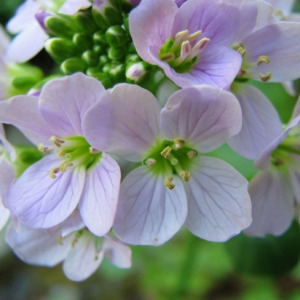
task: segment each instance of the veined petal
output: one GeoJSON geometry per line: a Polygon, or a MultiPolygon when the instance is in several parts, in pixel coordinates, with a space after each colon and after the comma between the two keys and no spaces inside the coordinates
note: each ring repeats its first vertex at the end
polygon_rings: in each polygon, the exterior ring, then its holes
{"type": "Polygon", "coordinates": [[[240,103],[242,111],[242,127],[241,131],[230,139],[229,144],[235,151],[247,158],[254,159],[258,157],[272,141],[280,135],[282,131],[282,125],[278,113],[266,96],[255,87],[247,84],[241,84],[236,86],[236,94],[240,103]]]}
{"type": "Polygon", "coordinates": [[[252,180],[249,185],[249,191],[252,203],[252,213],[253,221],[250,227],[245,230],[245,234],[256,236],[263,236],[267,234],[280,235],[289,227],[293,219],[294,213],[294,197],[291,185],[288,180],[288,175],[274,170],[273,172],[269,171],[260,171],[252,180]]]}
{"type": "Polygon", "coordinates": [[[144,0],[134,9],[132,11],[129,16],[129,26],[134,45],[140,57],[150,63],[156,64],[153,58],[157,56],[161,47],[171,35],[171,29],[173,24],[173,20],[178,8],[174,0],[144,0]],[[152,50],[150,54],[149,50],[150,46],[152,50]]]}
{"type": "Polygon", "coordinates": [[[209,152],[221,145],[233,135],[239,132],[241,125],[241,110],[238,102],[234,95],[226,91],[207,85],[199,85],[199,86],[183,89],[178,91],[171,95],[161,113],[161,129],[163,134],[166,138],[171,140],[179,137],[185,140],[186,139],[191,143],[195,144],[200,152],[209,152]]]}
{"type": "Polygon", "coordinates": [[[70,76],[49,81],[42,89],[39,100],[39,108],[43,117],[56,134],[56,136],[68,136],[83,135],[82,128],[82,123],[88,109],[100,100],[105,91],[104,87],[99,81],[92,77],[88,77],[82,73],[77,73],[70,76]]]}
{"type": "Polygon", "coordinates": [[[67,278],[73,281],[80,281],[84,280],[97,270],[102,261],[104,255],[104,251],[102,245],[99,246],[97,250],[96,245],[95,237],[91,234],[89,232],[83,231],[79,238],[74,241],[75,243],[68,255],[63,264],[63,270],[67,278]]]}
{"type": "Polygon", "coordinates": [[[46,39],[48,39],[48,36],[43,30],[37,22],[32,22],[32,25],[27,27],[24,31],[20,32],[12,41],[7,50],[5,58],[8,62],[9,61],[20,63],[25,62],[34,57],[37,53],[43,49],[46,39]]]}
{"type": "Polygon", "coordinates": [[[65,14],[69,14],[71,15],[75,14],[78,10],[87,8],[91,6],[92,5],[90,1],[88,0],[66,0],[62,6],[59,10],[59,13],[65,14]]]}
{"type": "Polygon", "coordinates": [[[13,250],[18,257],[27,263],[51,267],[61,262],[66,257],[70,250],[71,246],[71,242],[72,236],[60,240],[60,234],[59,230],[50,230],[52,231],[44,230],[32,229],[28,228],[23,225],[17,229],[13,226],[13,223],[11,223],[8,228],[6,232],[6,237],[5,239],[7,243],[13,250]]]}
{"type": "Polygon", "coordinates": [[[53,134],[49,129],[47,124],[41,116],[38,110],[38,99],[33,96],[17,96],[6,101],[0,101],[0,122],[13,125],[22,131],[26,136],[30,140],[34,143],[37,144],[41,142],[48,142],[49,137],[53,134]]]}
{"type": "Polygon", "coordinates": [[[248,61],[255,63],[261,55],[267,56],[270,59],[270,63],[253,64],[253,66],[245,76],[259,80],[261,80],[259,74],[267,74],[271,72],[272,76],[269,81],[279,82],[297,79],[300,75],[300,37],[299,33],[300,29],[300,22],[278,22],[275,24],[271,24],[255,32],[242,41],[243,44],[247,52],[248,61]]]}
{"type": "Polygon", "coordinates": [[[3,203],[9,189],[13,182],[15,178],[15,174],[13,164],[6,159],[4,155],[0,155],[0,171],[1,169],[0,176],[0,202],[3,203]]]}
{"type": "Polygon", "coordinates": [[[148,150],[149,146],[153,144],[156,137],[159,131],[159,113],[161,108],[156,99],[149,91],[138,86],[130,84],[118,84],[111,91],[111,95],[104,98],[100,101],[88,112],[84,121],[84,134],[86,138],[92,146],[103,151],[110,152],[121,156],[129,160],[139,160],[141,152],[148,150]]]}
{"type": "Polygon", "coordinates": [[[122,243],[122,242],[110,235],[106,235],[103,247],[105,251],[105,254],[111,263],[119,268],[130,268],[132,263],[131,258],[131,251],[130,247],[122,243]]]}
{"type": "Polygon", "coordinates": [[[149,173],[146,167],[142,166],[137,168],[128,174],[121,184],[119,204],[117,210],[114,226],[114,230],[118,237],[123,241],[130,244],[151,245],[161,245],[172,237],[181,227],[186,219],[187,211],[187,201],[183,185],[180,179],[174,176],[173,181],[175,186],[173,190],[168,189],[164,184],[164,178],[160,176],[157,177],[149,173]]]}
{"type": "Polygon", "coordinates": [[[9,219],[10,215],[10,211],[6,208],[4,207],[2,203],[0,203],[0,229],[1,231],[6,224],[9,219]]]}
{"type": "Polygon", "coordinates": [[[120,181],[121,175],[119,166],[109,155],[102,153],[101,161],[93,168],[87,171],[86,176],[85,184],[79,206],[80,212],[85,224],[92,233],[98,236],[103,236],[111,229],[114,219],[118,201],[120,181]]]}
{"type": "Polygon", "coordinates": [[[85,170],[76,168],[72,170],[68,170],[58,173],[55,179],[50,178],[49,173],[52,168],[59,165],[60,160],[53,155],[48,155],[28,168],[21,176],[11,188],[8,193],[5,204],[17,218],[27,226],[31,228],[49,228],[58,224],[65,220],[72,213],[79,201],[83,189],[85,177],[85,170]]]}
{"type": "Polygon", "coordinates": [[[249,195],[247,190],[248,184],[245,178],[232,167],[219,159],[207,157],[202,157],[191,173],[191,177],[189,181],[185,186],[187,192],[188,204],[188,214],[185,225],[195,235],[210,241],[224,241],[237,234],[242,230],[249,226],[251,222],[251,204],[249,195]]]}

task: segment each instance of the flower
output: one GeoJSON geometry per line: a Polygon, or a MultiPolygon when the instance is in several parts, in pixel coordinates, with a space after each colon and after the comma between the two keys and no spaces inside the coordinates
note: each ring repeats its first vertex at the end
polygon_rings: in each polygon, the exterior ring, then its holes
{"type": "Polygon", "coordinates": [[[184,224],[193,233],[202,238],[213,241],[224,241],[250,224],[251,218],[250,201],[247,190],[247,181],[234,169],[223,161],[204,155],[224,143],[231,136],[239,131],[241,122],[241,114],[239,105],[235,97],[229,92],[205,85],[183,89],[176,92],[170,97],[162,110],[154,96],[149,91],[134,85],[120,84],[112,88],[110,98],[98,103],[88,112],[86,125],[87,139],[97,140],[95,147],[100,147],[129,161],[138,162],[138,166],[125,177],[121,184],[119,202],[113,228],[118,237],[126,243],[160,245],[172,237],[184,224]],[[102,128],[102,135],[98,134],[97,128],[102,128]]]}
{"type": "Polygon", "coordinates": [[[295,211],[295,206],[299,205],[300,201],[300,192],[299,188],[300,176],[299,172],[300,168],[300,145],[299,141],[300,127],[300,100],[294,109],[292,120],[286,128],[277,138],[272,141],[259,158],[255,162],[255,166],[260,170],[251,181],[249,185],[249,191],[252,202],[252,208],[253,222],[250,227],[245,230],[246,234],[258,236],[263,236],[267,234],[280,235],[288,229],[294,217],[295,211]]]}
{"type": "Polygon", "coordinates": [[[214,1],[189,0],[179,7],[174,0],[144,0],[135,8],[131,12],[129,16],[129,26],[133,42],[140,57],[149,63],[161,67],[167,76],[180,87],[186,87],[199,84],[211,84],[223,88],[228,88],[239,71],[241,66],[241,55],[230,47],[241,23],[240,12],[235,6],[214,1]]]}
{"type": "Polygon", "coordinates": [[[129,268],[131,265],[131,252],[130,248],[122,243],[110,234],[108,234],[103,237],[98,237],[94,235],[85,228],[78,212],[76,210],[64,223],[47,230],[35,229],[28,228],[23,225],[15,226],[11,222],[6,233],[6,241],[18,257],[27,263],[37,265],[52,267],[63,261],[63,270],[68,279],[75,281],[81,281],[86,279],[90,276],[97,270],[105,255],[111,263],[120,268],[129,268]]]}
{"type": "MultiPolygon", "coordinates": [[[[64,221],[74,210],[78,206],[81,215],[88,229],[96,235],[102,236],[110,230],[114,219],[118,199],[120,176],[119,166],[111,157],[95,148],[92,139],[88,142],[85,138],[84,126],[87,110],[107,94],[101,83],[80,73],[67,77],[49,81],[43,88],[39,97],[31,96],[17,96],[11,99],[0,103],[0,119],[5,123],[12,124],[21,130],[33,143],[38,144],[39,150],[47,155],[27,169],[18,179],[9,191],[5,201],[6,205],[17,218],[27,226],[33,228],[50,228],[64,221]]],[[[98,134],[102,134],[99,128],[98,134]]]]}

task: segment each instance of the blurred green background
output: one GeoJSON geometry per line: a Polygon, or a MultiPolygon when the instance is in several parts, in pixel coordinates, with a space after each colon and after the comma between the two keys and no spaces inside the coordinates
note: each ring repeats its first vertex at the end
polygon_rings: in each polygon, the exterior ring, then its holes
{"type": "MultiPolygon", "coordinates": [[[[213,243],[201,240],[195,237],[184,228],[172,239],[161,247],[146,247],[136,246],[132,247],[133,255],[133,265],[131,269],[125,270],[117,269],[105,259],[97,272],[84,282],[74,283],[65,278],[60,265],[54,268],[49,268],[30,266],[18,260],[4,242],[4,231],[0,234],[0,300],[19,300],[27,299],[34,300],[83,300],[105,299],[109,300],[118,299],[144,300],[169,299],[199,299],[208,300],[227,299],[250,300],[275,300],[280,299],[295,300],[300,299],[300,266],[299,262],[300,243],[299,223],[295,221],[289,230],[281,237],[268,236],[264,239],[247,237],[242,234],[225,243],[213,243]]],[[[289,96],[280,84],[269,83],[265,84],[256,84],[272,101],[279,112],[283,122],[288,122],[297,97],[289,96]]],[[[226,145],[217,150],[213,154],[221,157],[230,163],[249,179],[254,175],[256,171],[251,162],[235,154],[226,145]]],[[[0,17],[0,23],[5,24],[22,0],[1,0],[0,17]]],[[[300,84],[296,81],[295,86],[298,91],[300,84]]],[[[299,0],[295,7],[300,10],[299,0]]]]}

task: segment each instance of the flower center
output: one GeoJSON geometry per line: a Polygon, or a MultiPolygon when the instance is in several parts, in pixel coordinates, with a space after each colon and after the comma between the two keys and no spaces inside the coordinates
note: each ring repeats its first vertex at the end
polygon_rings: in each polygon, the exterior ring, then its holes
{"type": "Polygon", "coordinates": [[[49,147],[44,147],[42,143],[37,147],[42,153],[46,153],[56,151],[57,156],[63,159],[59,166],[52,168],[49,173],[49,176],[54,179],[58,173],[66,171],[68,168],[73,167],[84,166],[86,170],[90,168],[96,164],[100,160],[102,153],[91,147],[84,137],[80,136],[69,137],[65,138],[59,138],[52,136],[49,140],[53,145],[49,147]]]}
{"type": "Polygon", "coordinates": [[[172,183],[173,179],[172,175],[176,175],[180,177],[185,181],[189,181],[191,175],[190,171],[192,167],[193,160],[198,154],[198,152],[190,147],[186,143],[184,139],[177,138],[172,141],[165,140],[157,142],[148,153],[147,157],[143,160],[143,164],[147,165],[155,174],[163,174],[165,177],[164,184],[167,188],[172,189],[176,186],[172,183]]]}
{"type": "Polygon", "coordinates": [[[191,34],[190,35],[188,30],[184,30],[177,33],[174,38],[170,38],[166,40],[165,44],[162,46],[158,55],[161,60],[166,62],[178,73],[184,73],[189,72],[196,63],[197,63],[199,56],[204,50],[210,40],[208,37],[204,37],[199,40],[198,39],[202,33],[201,29],[191,34]]]}

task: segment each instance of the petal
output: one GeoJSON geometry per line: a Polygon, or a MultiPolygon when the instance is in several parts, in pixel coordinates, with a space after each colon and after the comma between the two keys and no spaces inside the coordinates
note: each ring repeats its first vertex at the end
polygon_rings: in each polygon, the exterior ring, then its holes
{"type": "Polygon", "coordinates": [[[2,230],[8,221],[10,216],[10,211],[6,208],[4,207],[2,203],[0,203],[0,230],[2,230]]]}
{"type": "Polygon", "coordinates": [[[105,236],[105,241],[103,247],[104,248],[106,257],[108,258],[110,262],[119,268],[130,268],[132,264],[131,255],[131,251],[130,247],[122,243],[122,242],[110,235],[106,235],[108,236],[105,236]]]}
{"type": "Polygon", "coordinates": [[[79,135],[83,135],[82,128],[82,123],[88,109],[100,100],[102,96],[106,91],[100,82],[94,78],[85,75],[81,73],[76,73],[76,74],[62,78],[51,80],[44,86],[40,95],[40,110],[43,117],[56,134],[56,135],[61,137],[79,135]]]}
{"type": "Polygon", "coordinates": [[[178,9],[177,5],[175,4],[174,0],[150,0],[146,1],[142,1],[135,9],[133,9],[129,16],[129,26],[134,45],[140,57],[149,63],[156,64],[156,63],[149,52],[149,48],[153,49],[154,57],[157,57],[160,48],[171,35],[171,29],[174,17],[178,9]]]}
{"type": "Polygon", "coordinates": [[[120,169],[118,165],[109,155],[102,153],[102,157],[97,166],[87,171],[86,176],[85,185],[83,190],[82,197],[79,203],[79,209],[85,224],[92,233],[98,236],[103,236],[111,229],[114,219],[118,201],[119,193],[120,177],[121,179],[120,169]]]}
{"type": "Polygon", "coordinates": [[[242,110],[242,127],[241,131],[230,139],[229,144],[235,151],[249,159],[257,158],[273,140],[281,134],[282,130],[282,125],[278,113],[266,96],[256,88],[250,85],[243,84],[236,86],[236,94],[239,99],[242,110]]]}
{"type": "Polygon", "coordinates": [[[26,28],[13,39],[7,50],[5,58],[8,61],[20,63],[25,62],[32,58],[43,49],[45,41],[48,39],[48,36],[43,30],[37,22],[32,22],[32,24],[26,28]]]}
{"type": "Polygon", "coordinates": [[[138,86],[129,84],[119,84],[112,89],[110,97],[105,97],[94,106],[88,113],[84,121],[84,134],[86,138],[92,146],[100,150],[113,153],[121,156],[129,160],[138,160],[142,151],[148,150],[149,146],[153,144],[156,136],[159,130],[159,113],[161,108],[156,99],[149,91],[138,86]]]}
{"type": "Polygon", "coordinates": [[[14,168],[13,164],[6,159],[5,155],[0,155],[0,202],[3,203],[6,196],[10,187],[15,179],[15,175],[14,168]]]}
{"type": "Polygon", "coordinates": [[[62,6],[59,10],[59,13],[65,14],[69,14],[71,15],[75,14],[78,10],[87,8],[91,6],[92,5],[90,1],[88,0],[67,0],[62,6]]]}
{"type": "Polygon", "coordinates": [[[121,184],[119,204],[117,210],[114,226],[114,230],[118,237],[123,241],[130,244],[151,245],[161,245],[172,237],[181,227],[185,220],[187,212],[187,206],[186,197],[183,185],[179,178],[175,177],[173,181],[175,187],[172,191],[166,187],[161,176],[157,177],[149,173],[148,169],[142,166],[135,169],[127,175],[121,184]]]}
{"type": "Polygon", "coordinates": [[[240,131],[241,123],[241,112],[239,104],[234,95],[226,91],[211,86],[201,85],[202,86],[193,87],[180,90],[171,95],[161,113],[161,129],[163,134],[166,138],[171,140],[179,137],[196,145],[200,152],[209,152],[221,145],[233,135],[240,131]]]}
{"type": "Polygon", "coordinates": [[[53,155],[50,155],[43,158],[39,161],[28,168],[15,183],[9,191],[5,204],[17,218],[27,226],[31,228],[49,228],[58,224],[65,220],[72,213],[79,201],[83,189],[85,177],[85,171],[81,169],[69,170],[68,168],[65,172],[59,173],[55,179],[50,178],[49,173],[50,169],[59,165],[60,160],[53,155]]]}
{"type": "Polygon", "coordinates": [[[73,281],[80,281],[84,280],[97,270],[102,261],[104,254],[104,252],[101,245],[100,249],[96,249],[95,237],[90,234],[89,232],[83,231],[79,238],[75,242],[75,243],[63,264],[63,270],[67,278],[73,281]]]}
{"type": "Polygon", "coordinates": [[[202,157],[192,172],[191,178],[186,187],[188,202],[188,214],[185,225],[191,232],[201,238],[211,241],[224,241],[237,234],[243,229],[249,226],[251,222],[251,204],[249,195],[247,190],[248,184],[244,177],[228,164],[216,158],[202,157]]]}
{"type": "Polygon", "coordinates": [[[47,124],[41,116],[38,109],[38,99],[33,96],[17,96],[6,101],[0,101],[0,122],[10,124],[15,126],[24,133],[29,140],[36,144],[43,142],[47,142],[53,133],[50,129],[47,124]]]}
{"type": "Polygon", "coordinates": [[[265,74],[272,73],[271,81],[278,82],[297,79],[300,75],[300,37],[299,33],[300,29],[300,23],[296,22],[276,22],[278,23],[269,25],[255,32],[242,41],[247,51],[249,61],[254,63],[252,68],[248,70],[249,72],[249,77],[257,80],[261,80],[258,74],[265,74]],[[258,65],[256,64],[257,60],[262,55],[270,57],[270,63],[262,63],[258,65]]]}
{"type": "Polygon", "coordinates": [[[31,264],[51,267],[61,262],[67,255],[70,250],[71,246],[71,241],[72,235],[64,239],[59,243],[58,242],[60,239],[60,235],[59,230],[37,230],[28,228],[24,226],[17,230],[11,222],[6,232],[6,237],[5,239],[7,243],[18,257],[27,263],[31,264]]]}
{"type": "Polygon", "coordinates": [[[273,171],[275,172],[261,171],[250,181],[249,190],[252,202],[252,213],[253,221],[250,227],[245,230],[245,233],[249,235],[259,236],[263,236],[267,234],[280,235],[288,229],[294,217],[294,196],[287,176],[279,171],[273,171]]]}

